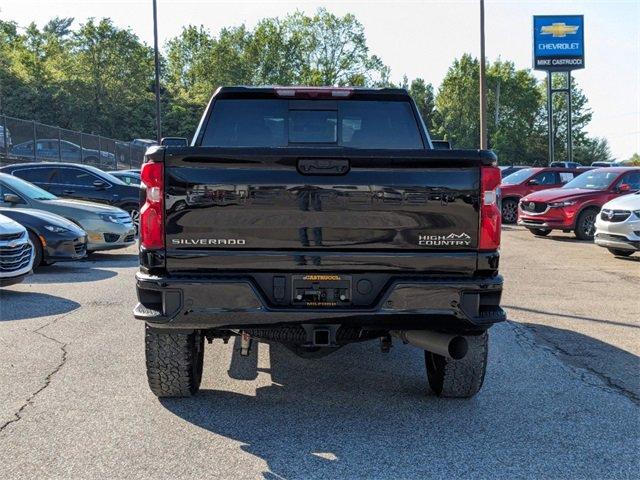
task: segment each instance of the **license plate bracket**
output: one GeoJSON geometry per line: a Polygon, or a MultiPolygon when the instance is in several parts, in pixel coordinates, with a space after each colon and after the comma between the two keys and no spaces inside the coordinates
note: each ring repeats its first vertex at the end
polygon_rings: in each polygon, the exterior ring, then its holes
{"type": "Polygon", "coordinates": [[[340,307],[352,305],[352,280],[351,276],[347,276],[334,274],[308,274],[306,275],[296,275],[292,277],[292,304],[297,306],[318,307],[340,307]]]}

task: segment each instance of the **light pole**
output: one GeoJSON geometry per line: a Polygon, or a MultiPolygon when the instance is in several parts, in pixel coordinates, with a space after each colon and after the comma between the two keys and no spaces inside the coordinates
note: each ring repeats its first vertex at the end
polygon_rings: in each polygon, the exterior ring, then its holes
{"type": "Polygon", "coordinates": [[[485,72],[485,38],[484,15],[484,0],[480,0],[480,54],[479,77],[480,111],[480,149],[488,149],[487,113],[486,81],[485,72]]]}
{"type": "Polygon", "coordinates": [[[153,0],[153,12],[154,34],[154,45],[155,67],[155,91],[156,113],[156,134],[158,143],[160,143],[162,134],[161,131],[161,121],[160,98],[160,83],[159,60],[158,35],[157,22],[157,7],[156,0],[153,0]]]}

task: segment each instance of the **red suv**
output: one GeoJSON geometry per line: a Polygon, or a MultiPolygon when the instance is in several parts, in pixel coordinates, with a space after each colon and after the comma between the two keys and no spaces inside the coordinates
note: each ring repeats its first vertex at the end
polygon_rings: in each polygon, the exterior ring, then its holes
{"type": "Polygon", "coordinates": [[[523,198],[519,205],[519,219],[518,224],[526,227],[536,236],[546,236],[554,229],[559,229],[567,232],[573,230],[577,238],[585,240],[593,239],[595,228],[595,220],[602,205],[610,200],[619,196],[640,190],[640,168],[628,167],[609,167],[587,171],[562,187],[533,193],[523,198]]]}
{"type": "Polygon", "coordinates": [[[518,218],[518,203],[521,198],[531,193],[542,190],[553,188],[559,188],[583,172],[579,170],[559,167],[542,167],[540,168],[527,168],[516,172],[503,178],[500,188],[500,192],[502,200],[502,221],[506,224],[515,224],[518,218]]]}

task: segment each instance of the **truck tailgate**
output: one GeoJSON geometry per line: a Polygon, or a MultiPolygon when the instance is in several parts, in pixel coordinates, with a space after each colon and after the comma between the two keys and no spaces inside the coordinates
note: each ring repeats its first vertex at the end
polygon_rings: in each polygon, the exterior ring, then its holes
{"type": "Polygon", "coordinates": [[[239,156],[228,149],[202,148],[167,149],[165,155],[166,267],[169,272],[188,272],[192,270],[274,270],[299,269],[343,271],[369,270],[420,271],[448,274],[469,274],[476,269],[479,225],[479,185],[481,160],[476,150],[452,159],[454,152],[427,151],[377,154],[364,151],[353,152],[343,149],[307,152],[289,148],[286,153],[249,152],[245,148],[239,156]]]}

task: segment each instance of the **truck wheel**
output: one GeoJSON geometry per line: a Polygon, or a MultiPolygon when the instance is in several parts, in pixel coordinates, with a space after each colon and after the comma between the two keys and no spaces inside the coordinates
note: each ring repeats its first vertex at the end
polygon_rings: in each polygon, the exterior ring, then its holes
{"type": "Polygon", "coordinates": [[[553,230],[548,229],[536,228],[531,228],[530,231],[536,236],[543,236],[541,237],[548,236],[551,232],[553,230]]]}
{"type": "Polygon", "coordinates": [[[437,396],[455,398],[468,398],[473,396],[481,389],[486,371],[488,347],[488,332],[484,331],[481,335],[467,337],[469,348],[466,356],[460,360],[456,360],[425,351],[425,360],[427,376],[430,387],[437,396]]]}
{"type": "Polygon", "coordinates": [[[512,224],[516,223],[518,216],[518,201],[513,199],[506,199],[502,201],[502,208],[501,206],[502,214],[502,222],[505,224],[512,224]]]}
{"type": "Polygon", "coordinates": [[[595,223],[598,212],[596,209],[590,208],[580,213],[576,222],[576,227],[574,231],[576,237],[581,240],[593,240],[595,232],[595,223]]]}
{"type": "Polygon", "coordinates": [[[145,328],[146,366],[148,382],[151,390],[157,397],[187,397],[196,393],[199,389],[201,381],[203,368],[204,336],[198,331],[188,334],[153,329],[146,324],[145,328]]]}
{"type": "Polygon", "coordinates": [[[609,252],[616,256],[627,257],[633,254],[635,252],[632,250],[626,250],[620,249],[608,248],[609,252]]]}

